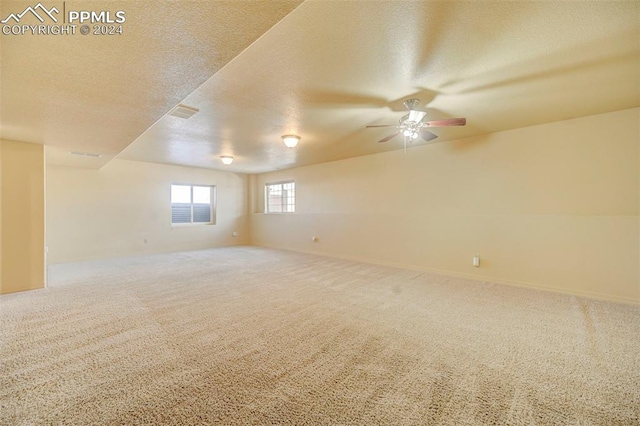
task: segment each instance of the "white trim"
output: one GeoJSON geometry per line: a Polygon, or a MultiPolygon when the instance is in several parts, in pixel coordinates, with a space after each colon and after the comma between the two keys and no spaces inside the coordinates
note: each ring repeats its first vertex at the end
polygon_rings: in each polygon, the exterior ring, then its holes
{"type": "Polygon", "coordinates": [[[637,306],[640,306],[640,300],[634,298],[606,295],[598,293],[586,291],[571,291],[551,286],[515,280],[508,280],[486,276],[432,268],[422,267],[413,265],[369,259],[351,256],[337,255],[317,251],[305,250],[297,250],[264,244],[252,243],[254,246],[281,250],[315,255],[370,264],[433,273],[452,277],[469,279],[470,280],[509,286],[549,292],[610,302],[629,304],[637,306]]]}
{"type": "Polygon", "coordinates": [[[269,182],[265,182],[264,187],[264,214],[296,214],[296,205],[295,201],[296,195],[295,180],[282,180],[284,181],[269,182]],[[285,212],[283,211],[279,212],[275,212],[269,211],[269,206],[268,187],[278,185],[283,185],[287,184],[294,184],[294,197],[293,212],[285,212]]]}
{"type": "Polygon", "coordinates": [[[171,190],[173,186],[190,186],[190,201],[191,207],[190,211],[191,219],[190,217],[191,222],[187,223],[174,223],[173,220],[172,210],[170,210],[170,224],[172,228],[177,227],[203,226],[210,225],[216,225],[217,217],[217,192],[216,185],[210,184],[199,184],[177,183],[170,183],[169,194],[169,207],[173,204],[171,201],[171,190]],[[208,187],[210,190],[210,222],[193,222],[193,187],[208,187]]]}

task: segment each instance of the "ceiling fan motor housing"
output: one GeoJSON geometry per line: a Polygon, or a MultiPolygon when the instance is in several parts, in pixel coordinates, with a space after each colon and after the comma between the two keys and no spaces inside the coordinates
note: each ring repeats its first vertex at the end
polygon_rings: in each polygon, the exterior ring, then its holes
{"type": "Polygon", "coordinates": [[[415,98],[413,99],[409,99],[405,101],[404,102],[404,106],[409,110],[414,110],[419,104],[420,100],[415,98]]]}

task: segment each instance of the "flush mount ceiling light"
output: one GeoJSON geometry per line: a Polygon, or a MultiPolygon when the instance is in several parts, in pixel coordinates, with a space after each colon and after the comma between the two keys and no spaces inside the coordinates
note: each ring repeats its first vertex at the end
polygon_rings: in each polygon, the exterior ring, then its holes
{"type": "Polygon", "coordinates": [[[282,138],[283,142],[287,147],[292,148],[296,147],[300,140],[300,136],[294,135],[283,135],[282,138]]]}
{"type": "Polygon", "coordinates": [[[223,164],[228,165],[232,164],[234,158],[231,156],[221,156],[220,158],[223,164]]]}

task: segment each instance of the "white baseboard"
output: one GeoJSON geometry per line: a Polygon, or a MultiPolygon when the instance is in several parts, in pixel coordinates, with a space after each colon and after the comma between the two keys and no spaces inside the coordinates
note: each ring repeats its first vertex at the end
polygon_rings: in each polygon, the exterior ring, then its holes
{"type": "Polygon", "coordinates": [[[189,251],[204,250],[215,248],[230,247],[251,245],[246,242],[240,241],[238,243],[226,245],[211,245],[206,247],[180,248],[162,248],[155,250],[146,250],[126,252],[115,254],[110,254],[95,256],[87,256],[68,258],[54,262],[47,263],[47,266],[62,264],[82,262],[102,260],[122,258],[124,257],[141,256],[174,253],[189,251]]]}
{"type": "Polygon", "coordinates": [[[504,285],[563,294],[572,296],[625,304],[640,305],[640,300],[632,298],[607,295],[593,292],[583,291],[571,291],[555,287],[540,284],[514,280],[508,280],[497,278],[454,271],[444,270],[433,268],[422,267],[414,265],[383,261],[372,259],[349,256],[330,254],[322,252],[303,250],[294,250],[289,248],[253,243],[254,246],[269,248],[315,255],[370,264],[434,273],[459,278],[463,278],[478,281],[487,282],[504,285]]]}

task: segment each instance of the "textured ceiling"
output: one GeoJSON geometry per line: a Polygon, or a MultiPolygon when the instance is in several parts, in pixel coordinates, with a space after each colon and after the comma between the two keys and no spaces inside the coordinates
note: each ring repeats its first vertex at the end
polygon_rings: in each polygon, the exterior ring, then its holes
{"type": "MultiPolygon", "coordinates": [[[[364,129],[368,124],[395,124],[402,115],[402,100],[418,96],[431,118],[467,117],[467,127],[434,129],[436,142],[640,106],[640,1],[605,2],[419,1],[340,2],[308,0],[296,8],[297,3],[220,1],[108,2],[109,8],[127,10],[126,38],[70,37],[64,39],[2,36],[2,137],[42,143],[60,148],[48,151],[49,162],[68,162],[68,149],[114,154],[129,145],[118,158],[256,173],[403,148],[400,137],[384,145],[375,142],[391,132],[387,129],[364,129]],[[163,115],[179,102],[201,110],[189,120],[163,115]],[[295,132],[303,137],[297,149],[287,149],[279,136],[295,132]],[[234,155],[234,165],[222,166],[219,155],[234,155]]],[[[76,160],[90,167],[103,165],[105,158],[76,160]]],[[[2,15],[15,7],[3,0],[2,15]]],[[[73,2],[94,5],[102,2],[73,2]]]]}
{"type": "MultiPolygon", "coordinates": [[[[122,35],[81,35],[78,28],[75,35],[0,35],[0,138],[46,144],[49,162],[99,168],[134,140],[182,99],[203,83],[297,6],[301,1],[245,1],[227,0],[205,1],[130,0],[74,1],[41,0],[46,8],[56,7],[60,12],[73,10],[126,12],[122,35]],[[100,158],[68,156],[70,150],[103,154],[100,158]]],[[[0,4],[0,19],[37,5],[39,0],[20,1],[2,0],[0,4]]],[[[27,14],[19,24],[41,24],[33,15],[27,14]]],[[[48,18],[44,24],[54,24],[48,18]]]]}

